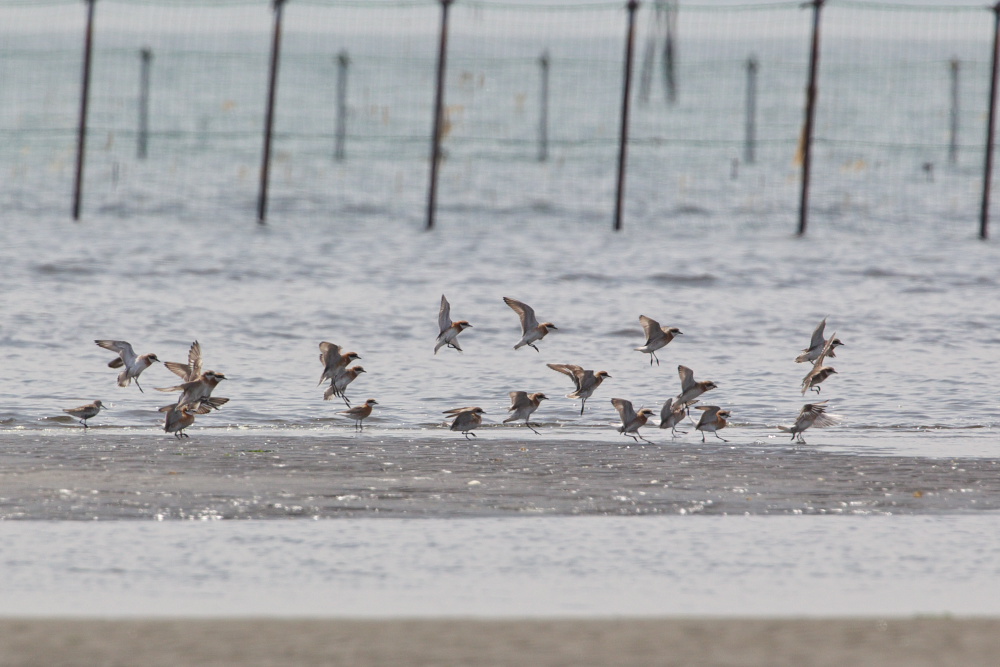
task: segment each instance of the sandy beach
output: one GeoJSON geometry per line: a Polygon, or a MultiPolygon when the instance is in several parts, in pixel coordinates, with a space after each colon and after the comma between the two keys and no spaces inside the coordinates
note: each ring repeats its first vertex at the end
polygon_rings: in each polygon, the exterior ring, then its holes
{"type": "Polygon", "coordinates": [[[844,666],[993,665],[1000,654],[1000,619],[913,618],[903,619],[621,619],[579,620],[273,620],[180,619],[172,620],[0,620],[0,665],[144,665],[148,667],[187,665],[476,665],[589,665],[844,666]]]}

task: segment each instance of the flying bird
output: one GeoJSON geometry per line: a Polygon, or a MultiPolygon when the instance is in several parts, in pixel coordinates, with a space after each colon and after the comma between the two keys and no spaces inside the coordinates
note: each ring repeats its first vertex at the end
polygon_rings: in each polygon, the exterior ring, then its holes
{"type": "Polygon", "coordinates": [[[721,409],[717,406],[698,406],[697,409],[705,411],[702,415],[696,427],[696,429],[702,432],[702,442],[705,442],[705,432],[712,432],[716,437],[724,442],[729,442],[718,435],[717,431],[726,427],[728,423],[726,418],[731,415],[730,411],[721,409]]]}
{"type": "Polygon", "coordinates": [[[670,428],[672,432],[672,437],[676,437],[677,433],[676,427],[687,414],[687,408],[698,402],[696,398],[688,404],[676,403],[674,399],[668,398],[661,409],[659,428],[663,429],[670,428]]]}
{"type": "Polygon", "coordinates": [[[681,382],[681,392],[674,400],[674,405],[681,406],[685,409],[689,408],[693,401],[707,391],[717,388],[717,385],[711,381],[704,381],[696,382],[694,378],[694,374],[693,370],[683,365],[678,365],[678,372],[681,382]]]}
{"type": "Polygon", "coordinates": [[[538,435],[539,432],[533,428],[529,421],[530,417],[538,408],[542,400],[548,400],[544,393],[533,393],[529,394],[523,391],[514,391],[509,393],[511,401],[511,405],[508,411],[512,413],[509,417],[503,420],[503,424],[524,419],[526,426],[538,435]]]}
{"type": "Polygon", "coordinates": [[[674,339],[676,335],[680,335],[683,333],[676,327],[663,327],[655,320],[644,315],[639,316],[640,321],[646,336],[646,341],[641,347],[633,348],[637,351],[650,354],[650,365],[652,366],[654,359],[659,366],[659,360],[656,356],[655,351],[664,347],[674,339]]]}
{"type": "Polygon", "coordinates": [[[355,420],[355,430],[363,430],[363,420],[371,415],[373,408],[377,403],[376,399],[370,398],[363,404],[338,413],[345,414],[355,420]]]}
{"type": "Polygon", "coordinates": [[[157,391],[167,392],[178,391],[183,392],[175,404],[159,409],[163,411],[173,408],[189,407],[191,412],[195,414],[207,414],[213,409],[217,409],[229,401],[228,397],[211,397],[212,392],[221,381],[227,379],[224,374],[209,370],[200,374],[194,380],[170,387],[156,388],[157,391]]]}
{"type": "Polygon", "coordinates": [[[324,371],[318,384],[322,384],[326,380],[335,381],[338,376],[344,371],[351,361],[362,358],[357,353],[353,352],[343,352],[340,346],[324,341],[319,344],[320,354],[319,358],[324,367],[324,371]]]}
{"type": "MultiPolygon", "coordinates": [[[[803,349],[801,354],[796,357],[795,361],[799,363],[815,361],[822,352],[825,347],[827,342],[824,338],[824,331],[827,320],[825,317],[819,324],[812,334],[810,345],[808,348],[803,349]]],[[[844,345],[835,335],[831,337],[832,344],[827,356],[835,358],[834,348],[844,345]]]]}
{"type": "Polygon", "coordinates": [[[351,407],[345,393],[346,387],[350,384],[362,373],[366,372],[362,366],[356,365],[340,373],[331,383],[330,387],[324,392],[324,400],[329,400],[333,396],[340,397],[348,407],[351,407]]]}
{"type": "Polygon", "coordinates": [[[87,420],[94,417],[99,413],[101,409],[107,409],[100,400],[95,400],[93,403],[73,408],[62,410],[66,413],[78,419],[84,428],[88,428],[87,420]]]}
{"type": "Polygon", "coordinates": [[[823,349],[814,361],[812,369],[809,372],[803,379],[801,392],[803,395],[809,390],[815,389],[818,394],[821,390],[820,384],[837,372],[833,367],[823,365],[827,356],[829,356],[835,346],[836,334],[826,341],[823,349]]]}
{"type": "Polygon", "coordinates": [[[791,427],[785,426],[778,426],[779,430],[790,433],[793,440],[806,445],[801,433],[813,426],[821,428],[838,424],[841,420],[841,416],[832,414],[826,412],[826,406],[827,400],[804,405],[800,411],[795,422],[791,427]]]}
{"type": "Polygon", "coordinates": [[[180,377],[186,382],[194,381],[202,374],[202,353],[200,343],[196,340],[190,345],[187,364],[169,361],[163,362],[166,368],[180,377]]]}
{"type": "Polygon", "coordinates": [[[568,376],[572,379],[576,388],[572,393],[567,394],[567,398],[578,398],[582,399],[580,415],[583,414],[586,401],[606,378],[612,377],[605,371],[585,370],[578,365],[566,364],[554,364],[550,363],[546,365],[552,369],[568,376]]]}
{"type": "Polygon", "coordinates": [[[470,435],[476,437],[471,431],[482,424],[482,416],[484,412],[481,407],[466,407],[444,411],[444,414],[453,415],[454,419],[449,430],[461,432],[468,440],[470,435]]]}
{"type": "Polygon", "coordinates": [[[625,399],[617,398],[612,398],[611,402],[618,412],[621,420],[622,424],[617,430],[624,435],[631,437],[637,442],[641,440],[650,444],[654,444],[639,434],[638,429],[645,425],[650,417],[655,413],[651,408],[643,408],[636,412],[631,402],[625,399]]]}
{"type": "Polygon", "coordinates": [[[533,344],[546,336],[550,330],[559,330],[552,322],[546,322],[539,324],[534,311],[531,307],[524,303],[508,297],[503,297],[504,302],[517,313],[520,319],[522,331],[522,337],[514,347],[515,350],[526,345],[532,347],[538,352],[538,348],[533,344]]]}
{"type": "Polygon", "coordinates": [[[468,321],[464,320],[452,321],[450,318],[450,304],[442,293],[440,308],[438,317],[439,325],[439,332],[434,350],[435,355],[441,347],[447,346],[461,352],[462,348],[458,345],[457,338],[458,334],[467,328],[473,327],[468,321]]]}
{"type": "Polygon", "coordinates": [[[108,368],[125,368],[118,374],[118,386],[127,387],[134,378],[138,388],[143,391],[138,381],[139,375],[153,363],[159,361],[156,355],[151,353],[137,356],[131,344],[125,341],[113,340],[95,340],[96,345],[119,354],[117,358],[108,363],[108,368]]]}

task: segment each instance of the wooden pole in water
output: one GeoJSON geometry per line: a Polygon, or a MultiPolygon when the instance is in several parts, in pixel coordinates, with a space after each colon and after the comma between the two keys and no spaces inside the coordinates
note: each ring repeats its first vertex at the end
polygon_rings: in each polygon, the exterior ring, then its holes
{"type": "Polygon", "coordinates": [[[547,49],[539,59],[539,63],[541,71],[540,110],[539,125],[539,147],[538,160],[542,162],[546,161],[548,156],[548,116],[549,94],[549,76],[550,58],[547,49]]]}
{"type": "Polygon", "coordinates": [[[347,75],[350,61],[347,50],[342,50],[337,57],[338,65],[337,96],[336,109],[337,107],[335,150],[335,160],[340,161],[345,159],[346,124],[347,108],[347,75]]]}
{"type": "Polygon", "coordinates": [[[757,78],[758,64],[756,58],[752,56],[747,61],[747,82],[746,105],[745,141],[744,160],[747,164],[753,164],[755,159],[756,122],[757,102],[757,78]]]}
{"type": "Polygon", "coordinates": [[[84,57],[82,77],[82,86],[79,115],[77,145],[77,153],[72,216],[75,221],[79,220],[81,206],[83,174],[84,165],[90,80],[92,48],[93,24],[96,0],[85,0],[87,4],[87,18],[85,32],[84,57]]]}
{"type": "Polygon", "coordinates": [[[141,61],[140,84],[138,129],[137,154],[138,160],[147,158],[148,135],[149,96],[150,86],[150,71],[152,56],[152,51],[147,47],[140,50],[141,61]]]}
{"type": "Polygon", "coordinates": [[[453,0],[440,0],[442,9],[437,66],[437,74],[433,124],[429,188],[427,210],[426,230],[433,230],[437,196],[438,170],[441,157],[440,143],[443,123],[444,103],[444,89],[447,53],[448,11],[453,0]]]}
{"type": "Polygon", "coordinates": [[[270,59],[268,92],[265,123],[264,143],[258,201],[258,224],[265,224],[266,219],[270,161],[278,71],[279,65],[282,11],[285,0],[273,0],[274,22],[270,59]]]}
{"type": "Polygon", "coordinates": [[[819,55],[820,17],[822,6],[826,0],[812,0],[813,10],[813,22],[806,109],[805,125],[802,138],[803,142],[802,182],[801,188],[798,235],[804,235],[807,227],[808,207],[811,161],[811,149],[817,89],[816,83],[819,55]]]}
{"type": "Polygon", "coordinates": [[[628,0],[626,7],[628,11],[628,23],[626,43],[622,100],[620,138],[617,185],[614,225],[613,229],[619,232],[622,228],[622,211],[623,205],[627,151],[629,116],[631,92],[632,64],[634,47],[635,15],[639,5],[639,0],[628,0]]]}
{"type": "Polygon", "coordinates": [[[958,146],[959,120],[959,104],[960,100],[959,91],[959,82],[960,62],[958,58],[954,58],[950,61],[951,83],[951,103],[949,121],[949,163],[953,164],[957,164],[958,146]]]}
{"type": "Polygon", "coordinates": [[[994,39],[992,61],[989,105],[983,191],[980,220],[980,238],[984,240],[988,238],[988,222],[993,160],[995,125],[995,109],[997,97],[998,62],[1000,58],[1000,0],[992,8],[994,15],[994,39]]]}

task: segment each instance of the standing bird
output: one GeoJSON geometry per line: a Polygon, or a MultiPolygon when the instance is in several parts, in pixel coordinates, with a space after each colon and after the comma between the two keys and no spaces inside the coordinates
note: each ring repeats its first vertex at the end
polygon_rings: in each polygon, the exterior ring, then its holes
{"type": "Polygon", "coordinates": [[[159,411],[166,412],[164,426],[165,433],[173,433],[176,439],[190,437],[182,431],[194,423],[195,417],[189,406],[185,405],[178,408],[170,406],[159,411]]]}
{"type": "Polygon", "coordinates": [[[485,412],[479,407],[466,407],[444,411],[444,414],[453,415],[454,419],[449,430],[461,432],[468,440],[470,435],[476,437],[471,431],[482,424],[482,416],[485,412]]]}
{"type": "Polygon", "coordinates": [[[841,416],[826,413],[825,403],[829,402],[825,400],[820,402],[804,405],[801,410],[795,422],[791,427],[779,426],[779,430],[790,433],[793,441],[797,440],[799,443],[806,444],[802,436],[803,432],[812,426],[821,427],[826,427],[834,425],[840,422],[841,416]]]}
{"type": "Polygon", "coordinates": [[[62,410],[66,413],[78,419],[83,425],[85,429],[88,428],[87,420],[96,416],[102,408],[107,409],[100,400],[95,400],[93,403],[73,408],[62,410]]]}
{"type": "MultiPolygon", "coordinates": [[[[802,353],[795,358],[796,363],[808,362],[815,361],[822,352],[828,341],[824,339],[824,331],[827,319],[828,318],[824,318],[813,332],[811,339],[810,346],[802,350],[802,353]]],[[[835,335],[830,338],[831,346],[827,356],[833,358],[837,357],[834,352],[835,347],[844,345],[835,335]]]]}
{"type": "Polygon", "coordinates": [[[526,345],[538,350],[534,343],[545,337],[550,330],[559,330],[552,322],[546,322],[539,324],[534,311],[531,307],[524,303],[508,297],[503,297],[504,302],[517,313],[520,319],[522,331],[522,337],[514,347],[515,350],[526,345]]]}
{"type": "Polygon", "coordinates": [[[681,393],[674,399],[674,403],[677,409],[685,409],[689,408],[696,398],[708,391],[718,387],[713,381],[705,381],[695,382],[693,370],[683,365],[678,365],[678,372],[681,382],[681,393]]]}
{"type": "Polygon", "coordinates": [[[345,394],[346,387],[350,384],[362,373],[366,372],[362,366],[357,365],[343,371],[332,381],[330,386],[324,393],[324,400],[329,400],[333,396],[337,396],[344,400],[347,407],[351,407],[350,403],[345,394]]]}
{"type": "Polygon", "coordinates": [[[327,379],[335,381],[339,375],[343,373],[349,363],[354,360],[362,358],[357,353],[353,352],[343,352],[340,346],[324,341],[319,344],[320,354],[319,358],[324,367],[324,371],[318,384],[322,384],[327,379]]]}
{"type": "Polygon", "coordinates": [[[439,323],[439,332],[434,350],[435,355],[440,348],[446,345],[460,352],[463,352],[457,341],[457,335],[467,328],[472,326],[467,320],[460,320],[453,322],[450,318],[450,305],[445,296],[442,294],[438,319],[439,323]]]}
{"type": "Polygon", "coordinates": [[[812,368],[808,374],[803,378],[801,393],[804,395],[808,390],[815,389],[818,395],[821,389],[819,385],[832,375],[838,372],[832,367],[823,365],[826,357],[829,356],[835,346],[836,334],[827,340],[822,350],[815,360],[812,368]]]}
{"type": "Polygon", "coordinates": [[[627,400],[618,398],[612,398],[611,402],[618,412],[622,423],[621,427],[616,430],[622,434],[633,438],[637,442],[641,440],[650,444],[655,444],[638,434],[638,429],[646,424],[648,420],[655,412],[649,408],[641,408],[637,414],[631,402],[627,400]]]}
{"type": "Polygon", "coordinates": [[[529,421],[530,417],[538,408],[542,400],[548,400],[544,393],[533,393],[529,394],[523,391],[514,391],[509,393],[511,401],[511,405],[508,411],[512,413],[503,423],[507,423],[519,420],[524,419],[526,426],[538,435],[539,432],[533,428],[529,421]]]}
{"type": "Polygon", "coordinates": [[[730,411],[721,409],[717,406],[698,406],[697,409],[705,411],[702,415],[696,427],[697,430],[702,431],[702,442],[705,443],[705,433],[710,432],[714,433],[716,437],[724,442],[729,442],[718,435],[717,431],[727,426],[727,420],[725,419],[731,415],[730,411]]]}
{"type": "Polygon", "coordinates": [[[633,348],[637,351],[650,354],[650,366],[655,358],[656,364],[660,364],[659,359],[655,356],[655,351],[664,347],[673,340],[676,335],[680,335],[683,333],[676,327],[661,327],[658,322],[644,315],[640,315],[639,319],[643,328],[646,338],[646,342],[641,347],[633,348]]]}
{"type": "Polygon", "coordinates": [[[108,363],[108,368],[125,368],[118,374],[118,387],[128,387],[133,379],[142,393],[143,391],[138,381],[138,376],[153,363],[159,361],[156,355],[151,353],[140,355],[136,355],[132,346],[127,341],[107,340],[94,340],[98,346],[114,352],[120,356],[108,363]]]}
{"type": "Polygon", "coordinates": [[[659,428],[664,429],[671,428],[672,432],[672,437],[676,437],[677,433],[676,427],[686,415],[686,408],[692,404],[699,402],[696,400],[692,401],[687,405],[674,402],[674,399],[668,398],[661,410],[659,428]]]}
{"type": "Polygon", "coordinates": [[[376,399],[370,398],[363,404],[344,411],[340,411],[339,414],[345,414],[355,420],[355,430],[363,430],[363,420],[371,415],[373,408],[377,403],[376,399]]]}
{"type": "Polygon", "coordinates": [[[209,370],[200,374],[194,380],[170,387],[155,389],[162,392],[181,391],[181,396],[175,404],[160,409],[161,412],[173,408],[189,407],[191,412],[195,414],[207,414],[213,409],[217,409],[229,401],[229,398],[217,397],[211,397],[211,393],[220,382],[227,378],[224,374],[209,370]]]}
{"type": "Polygon", "coordinates": [[[583,414],[586,401],[606,378],[612,378],[607,372],[602,370],[595,373],[593,370],[585,370],[578,365],[566,364],[554,364],[550,363],[546,365],[552,369],[568,376],[572,379],[576,388],[574,392],[567,394],[568,398],[578,398],[582,399],[580,415],[583,414]]]}

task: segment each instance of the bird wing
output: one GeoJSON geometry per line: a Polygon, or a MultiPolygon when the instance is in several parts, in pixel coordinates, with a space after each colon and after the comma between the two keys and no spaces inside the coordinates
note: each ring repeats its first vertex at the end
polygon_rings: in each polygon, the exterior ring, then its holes
{"type": "Polygon", "coordinates": [[[324,367],[329,366],[329,360],[335,356],[338,358],[341,356],[341,347],[338,345],[324,341],[319,344],[320,354],[319,358],[324,367]]]}
{"type": "Polygon", "coordinates": [[[812,335],[809,349],[811,349],[822,346],[824,343],[824,331],[827,319],[828,318],[824,318],[815,329],[812,335]]]}
{"type": "Polygon", "coordinates": [[[200,344],[197,340],[192,343],[189,349],[188,359],[189,375],[186,379],[189,380],[193,380],[200,376],[202,372],[202,356],[200,344]]]}
{"type": "Polygon", "coordinates": [[[825,404],[829,401],[826,400],[818,402],[804,405],[800,412],[800,417],[804,416],[808,414],[818,416],[825,412],[825,404]]]}
{"type": "Polygon", "coordinates": [[[534,311],[531,307],[524,303],[508,297],[503,297],[504,302],[518,314],[521,322],[522,330],[522,335],[530,330],[536,329],[539,325],[534,311]]]}
{"type": "Polygon", "coordinates": [[[550,363],[546,365],[552,369],[568,376],[572,379],[577,390],[581,389],[584,375],[586,373],[583,368],[577,365],[569,364],[554,364],[550,363]]]}
{"type": "Polygon", "coordinates": [[[671,416],[675,411],[675,407],[672,398],[668,398],[661,409],[660,413],[660,417],[661,421],[668,421],[671,416]]]}
{"type": "Polygon", "coordinates": [[[624,426],[630,424],[637,416],[632,403],[626,399],[614,398],[610,401],[616,409],[624,426]]]}
{"type": "Polygon", "coordinates": [[[682,394],[695,386],[694,374],[692,369],[682,365],[678,365],[678,372],[681,382],[682,394]]]}
{"type": "Polygon", "coordinates": [[[640,315],[639,319],[646,336],[646,346],[664,337],[662,329],[658,322],[644,315],[640,315]]]}
{"type": "Polygon", "coordinates": [[[132,346],[127,341],[111,340],[95,340],[95,343],[99,346],[119,354],[122,360],[127,367],[131,367],[134,363],[137,357],[132,346]]]}
{"type": "Polygon", "coordinates": [[[457,415],[474,411],[478,408],[474,406],[469,407],[457,408],[444,411],[443,410],[443,414],[457,415]]]}
{"type": "Polygon", "coordinates": [[[187,364],[176,362],[168,361],[163,363],[167,369],[174,373],[186,381],[193,380],[195,376],[192,377],[191,367],[187,364]]]}
{"type": "Polygon", "coordinates": [[[531,404],[527,392],[523,391],[513,391],[508,393],[511,400],[511,406],[508,411],[516,411],[524,408],[531,404]]]}
{"type": "Polygon", "coordinates": [[[439,335],[449,328],[452,323],[450,316],[450,305],[445,296],[442,293],[438,318],[439,326],[439,335]]]}
{"type": "Polygon", "coordinates": [[[836,333],[835,331],[825,343],[822,350],[814,363],[814,371],[821,367],[825,359],[833,351],[833,344],[836,338],[836,333]]]}
{"type": "Polygon", "coordinates": [[[711,423],[717,419],[720,408],[719,406],[698,406],[697,409],[704,411],[697,425],[699,428],[704,425],[711,423]]]}

